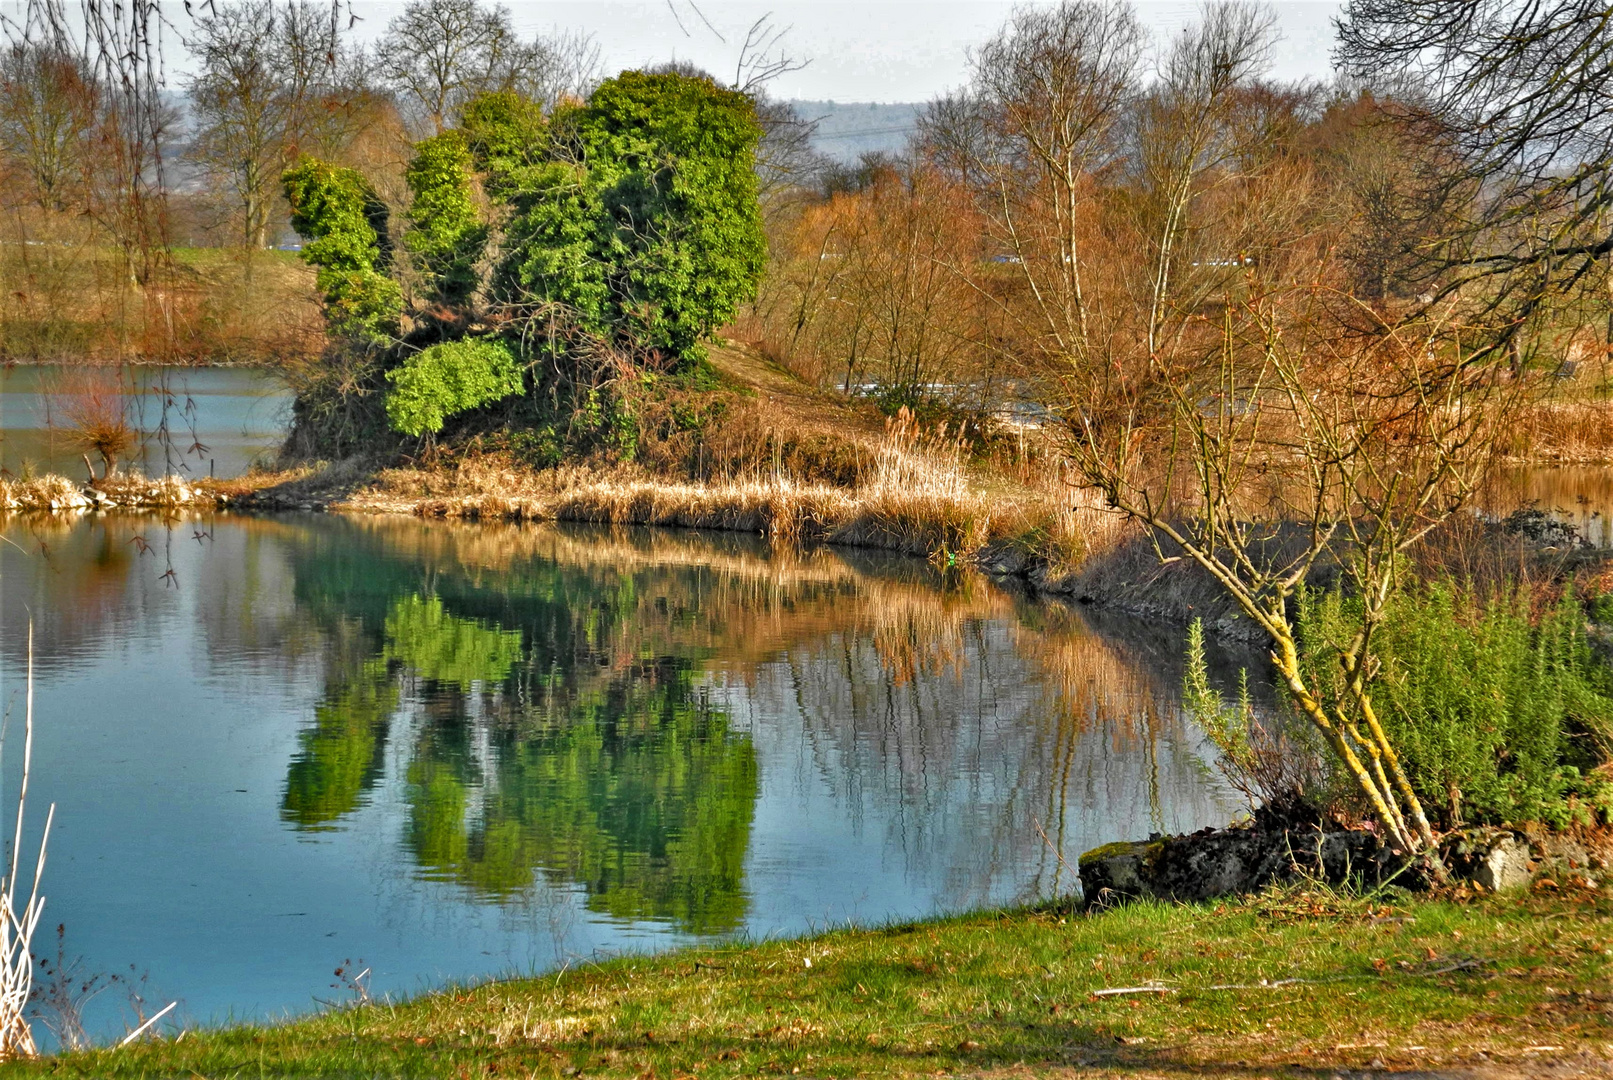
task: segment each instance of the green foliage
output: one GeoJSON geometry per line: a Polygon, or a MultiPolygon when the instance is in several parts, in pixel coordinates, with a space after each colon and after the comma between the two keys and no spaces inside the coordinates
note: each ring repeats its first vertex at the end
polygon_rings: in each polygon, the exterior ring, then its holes
{"type": "MultiPolygon", "coordinates": [[[[461,128],[421,141],[405,175],[413,195],[404,241],[427,280],[430,299],[464,310],[476,296],[492,226],[478,208],[477,182],[494,204],[500,240],[488,293],[498,319],[520,329],[520,365],[503,345],[436,343],[386,373],[385,415],[392,430],[416,435],[440,431],[449,417],[520,391],[520,368],[534,371],[532,407],[509,414],[546,431],[531,456],[549,462],[558,450],[587,447],[626,461],[639,454],[642,391],[618,388],[623,360],[652,369],[698,370],[703,341],[754,295],[766,255],[753,165],[761,133],[750,98],[697,77],[627,72],[601,85],[586,104],[562,104],[547,118],[535,103],[514,92],[483,93],[465,106],[461,128]]],[[[284,175],[296,227],[309,241],[303,257],[318,267],[330,328],[367,345],[380,344],[400,331],[401,291],[387,275],[385,210],[358,173],[307,159],[284,175]]],[[[372,385],[336,378],[304,380],[315,390],[330,382],[340,393],[298,406],[299,427],[321,448],[380,421],[372,385]]],[[[657,418],[655,424],[686,430],[695,418],[657,418]]],[[[438,318],[428,327],[434,335],[456,321],[438,318]]]]}
{"type": "Polygon", "coordinates": [[[587,885],[589,909],[623,919],[669,919],[688,933],[728,932],[740,926],[748,904],[741,883],[757,786],[756,759],[748,738],[728,731],[728,717],[693,690],[688,669],[664,681],[636,682],[582,695],[558,724],[531,723],[498,739],[491,777],[476,777],[455,731],[439,729],[422,740],[409,771],[410,841],[417,861],[434,878],[459,881],[494,897],[526,889],[537,867],[587,885]],[[484,794],[479,817],[468,814],[468,790],[480,781],[484,794]]]}
{"type": "Polygon", "coordinates": [[[497,340],[477,338],[436,344],[408,358],[402,365],[386,374],[392,386],[385,401],[388,418],[395,431],[417,436],[440,431],[449,416],[519,393],[523,386],[521,369],[509,347],[497,340]]]}
{"type": "Polygon", "coordinates": [[[523,305],[562,304],[584,332],[649,355],[678,362],[699,359],[701,340],[733,317],[739,304],[753,297],[766,254],[753,166],[760,130],[750,98],[702,79],[675,74],[625,73],[600,85],[583,108],[560,111],[552,121],[553,163],[530,171],[525,186],[510,195],[515,208],[499,282],[507,299],[523,305]]]}
{"type": "Polygon", "coordinates": [[[292,209],[291,225],[307,242],[302,251],[303,260],[318,268],[316,280],[324,299],[327,320],[332,331],[369,343],[381,343],[396,333],[402,291],[388,275],[387,211],[368,183],[355,171],[307,157],[281,175],[286,197],[292,209]]]}
{"type": "Polygon", "coordinates": [[[386,659],[402,661],[423,679],[454,684],[466,689],[477,683],[495,685],[502,682],[522,657],[521,636],[518,631],[508,631],[448,614],[439,599],[412,596],[396,600],[385,621],[386,659]]]}
{"type": "Polygon", "coordinates": [[[354,808],[397,714],[400,687],[413,682],[432,704],[403,747],[407,826],[403,840],[422,874],[496,901],[523,897],[540,874],[583,891],[591,910],[621,919],[663,919],[686,933],[721,933],[741,927],[749,906],[744,886],[745,860],[759,784],[755,748],[704,688],[704,663],[682,642],[687,625],[643,619],[667,587],[659,578],[565,566],[541,559],[519,560],[495,575],[432,557],[402,559],[385,544],[354,550],[341,545],[304,552],[296,576],[299,600],[331,622],[338,639],[363,641],[364,654],[333,674],[315,725],[287,773],[288,821],[315,829],[354,808]],[[423,571],[434,583],[429,597],[418,590],[423,571]],[[478,700],[501,703],[489,712],[478,700]]]}
{"type": "Polygon", "coordinates": [[[1241,672],[1238,697],[1235,705],[1227,705],[1221,694],[1211,687],[1204,649],[1202,620],[1194,619],[1189,628],[1186,665],[1183,680],[1183,704],[1221,753],[1221,767],[1231,781],[1247,794],[1244,778],[1254,773],[1256,761],[1249,739],[1249,730],[1256,722],[1245,669],[1241,672]]]}
{"type": "Polygon", "coordinates": [[[462,304],[469,300],[479,283],[475,269],[489,232],[478,216],[475,200],[471,152],[461,131],[449,131],[420,142],[404,176],[413,196],[408,216],[412,227],[403,240],[417,258],[420,269],[428,277],[434,297],[447,304],[462,304]]]}
{"type": "MultiPolygon", "coordinates": [[[[1410,589],[1395,599],[1372,644],[1378,667],[1368,686],[1383,725],[1427,811],[1449,828],[1464,823],[1540,820],[1560,826],[1596,815],[1608,800],[1597,779],[1585,776],[1583,767],[1595,763],[1613,726],[1613,705],[1605,672],[1592,659],[1584,634],[1585,610],[1571,593],[1533,622],[1524,590],[1480,599],[1450,584],[1439,582],[1410,589]]],[[[1305,664],[1315,685],[1339,692],[1339,644],[1349,640],[1360,624],[1360,603],[1334,592],[1301,597],[1300,622],[1305,664]]]]}
{"type": "Polygon", "coordinates": [[[331,829],[334,821],[358,808],[366,791],[371,790],[382,774],[387,723],[398,702],[398,693],[384,663],[365,661],[350,675],[334,678],[316,709],[314,725],[298,735],[300,750],[289,766],[281,818],[304,832],[331,829]]]}
{"type": "Polygon", "coordinates": [[[482,93],[470,101],[462,112],[461,129],[476,168],[486,175],[486,190],[491,197],[505,200],[531,182],[530,170],[547,162],[549,150],[548,122],[538,104],[514,91],[482,93]]]}
{"type": "Polygon", "coordinates": [[[1283,713],[1263,718],[1257,713],[1250,690],[1247,670],[1240,670],[1237,700],[1230,706],[1211,684],[1205,654],[1202,621],[1196,618],[1189,626],[1186,663],[1183,680],[1183,705],[1218,750],[1217,766],[1232,786],[1245,795],[1252,809],[1296,798],[1315,799],[1328,777],[1320,749],[1308,728],[1283,713]]]}

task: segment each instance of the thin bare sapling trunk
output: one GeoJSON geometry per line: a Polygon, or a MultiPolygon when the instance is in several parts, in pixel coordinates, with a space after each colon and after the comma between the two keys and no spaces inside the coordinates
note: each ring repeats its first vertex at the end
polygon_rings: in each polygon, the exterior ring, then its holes
{"type": "Polygon", "coordinates": [[[1225,313],[1218,362],[1174,364],[1156,355],[1150,371],[1152,386],[1119,410],[1083,410],[1072,425],[1071,453],[1083,475],[1119,510],[1140,523],[1164,546],[1195,562],[1268,637],[1273,670],[1297,710],[1315,727],[1381,822],[1393,846],[1408,855],[1432,855],[1437,840],[1369,692],[1375,634],[1389,616],[1406,551],[1463,504],[1487,471],[1491,434],[1519,390],[1464,362],[1459,343],[1436,324],[1390,328],[1376,341],[1328,340],[1317,330],[1328,318],[1317,295],[1295,292],[1254,298],[1225,313]],[[1328,690],[1307,673],[1293,605],[1314,567],[1336,565],[1341,583],[1361,600],[1362,619],[1352,638],[1338,645],[1342,689],[1328,690]]]}

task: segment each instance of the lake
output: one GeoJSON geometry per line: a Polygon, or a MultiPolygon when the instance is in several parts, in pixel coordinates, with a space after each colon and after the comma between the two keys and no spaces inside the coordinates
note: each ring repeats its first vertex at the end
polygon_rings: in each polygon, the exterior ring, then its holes
{"type": "Polygon", "coordinates": [[[85,476],[82,451],[70,437],[72,403],[93,391],[115,396],[122,404],[127,422],[139,433],[139,446],[128,462],[150,475],[238,477],[259,459],[272,461],[286,435],[292,399],[289,391],[271,372],[241,367],[0,365],[0,467],[15,475],[30,467],[37,472],[58,472],[81,481],[85,476]]]}
{"type": "Polygon", "coordinates": [[[1202,736],[1179,715],[1180,632],[1017,597],[973,577],[944,578],[926,563],[851,551],[775,552],[750,537],[556,526],[506,527],[304,514],[271,516],[12,518],[0,553],[0,692],[11,712],[3,801],[14,799],[26,621],[36,623],[37,723],[32,828],[55,801],[44,919],[82,972],[120,976],[86,1011],[89,1029],[105,1039],[131,1021],[130,990],[153,1008],[177,999],[181,1023],[282,1016],[351,998],[334,969],[370,969],[374,994],[393,994],[700,940],[788,935],[848,922],[875,923],[1072,893],[1077,855],[1101,843],[1228,822],[1240,805],[1213,773],[1202,736]]]}

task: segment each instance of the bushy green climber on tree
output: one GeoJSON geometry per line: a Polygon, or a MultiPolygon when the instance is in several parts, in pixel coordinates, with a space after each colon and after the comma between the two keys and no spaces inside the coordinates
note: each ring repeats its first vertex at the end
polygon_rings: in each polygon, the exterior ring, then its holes
{"type": "MultiPolygon", "coordinates": [[[[428,311],[388,360],[387,413],[394,430],[418,435],[440,431],[450,417],[522,391],[520,371],[563,372],[602,345],[649,369],[675,370],[701,360],[704,341],[754,295],[766,257],[754,169],[760,131],[750,98],[699,76],[629,71],[602,83],[584,103],[564,103],[547,117],[537,105],[510,91],[483,95],[465,105],[462,126],[420,142],[405,175],[412,195],[403,242],[423,285],[420,299],[460,313],[446,319],[438,308],[428,311]]],[[[357,172],[306,159],[284,175],[295,228],[310,240],[303,257],[317,267],[331,331],[373,344],[398,331],[401,290],[389,277],[385,209],[357,172]]]]}

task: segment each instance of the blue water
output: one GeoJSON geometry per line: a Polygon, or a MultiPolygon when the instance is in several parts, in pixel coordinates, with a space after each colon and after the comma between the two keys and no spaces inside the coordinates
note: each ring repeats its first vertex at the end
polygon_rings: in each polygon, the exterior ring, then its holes
{"type": "Polygon", "coordinates": [[[12,812],[27,619],[37,626],[37,742],[30,832],[55,801],[45,918],[84,970],[121,976],[85,1009],[91,1034],[107,1039],[132,1024],[131,988],[152,1008],[178,1000],[174,1026],[305,1012],[349,995],[332,973],[347,959],[369,968],[377,996],[708,938],[784,936],[843,921],[876,922],[1071,892],[1074,858],[1101,842],[1225,822],[1237,807],[1206,766],[1202,738],[1177,715],[1177,639],[1126,623],[1094,630],[1072,609],[1018,599],[977,580],[944,581],[926,564],[854,553],[775,554],[743,537],[548,527],[490,527],[310,514],[273,517],[11,519],[0,547],[0,696],[12,710],[0,804],[12,812]]]}
{"type": "Polygon", "coordinates": [[[290,421],[291,393],[273,374],[256,369],[141,366],[95,367],[52,365],[0,365],[0,466],[15,475],[27,469],[58,472],[79,480],[84,477],[83,448],[73,439],[73,403],[93,390],[117,401],[126,422],[136,435],[137,446],[126,462],[151,475],[237,477],[257,461],[272,462],[290,421]]]}

